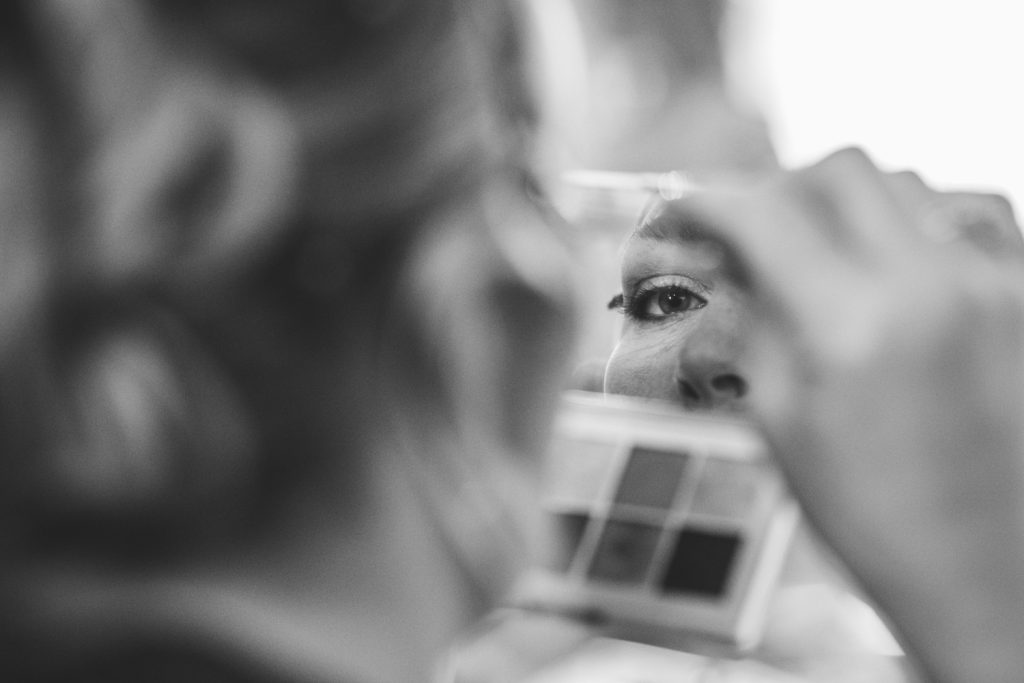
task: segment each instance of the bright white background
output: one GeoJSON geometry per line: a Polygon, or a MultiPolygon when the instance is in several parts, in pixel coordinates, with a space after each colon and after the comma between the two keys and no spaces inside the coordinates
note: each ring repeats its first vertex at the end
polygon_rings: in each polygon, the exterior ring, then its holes
{"type": "Polygon", "coordinates": [[[858,144],[888,169],[913,168],[935,184],[1001,191],[1013,199],[1019,218],[1024,214],[1024,3],[1009,0],[732,0],[731,75],[738,92],[766,115],[781,161],[786,165],[803,164],[843,145],[858,144]]]}

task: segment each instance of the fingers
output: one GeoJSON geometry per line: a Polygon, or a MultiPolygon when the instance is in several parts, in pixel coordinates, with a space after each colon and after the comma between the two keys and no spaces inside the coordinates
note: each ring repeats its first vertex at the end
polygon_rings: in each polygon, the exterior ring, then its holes
{"type": "Polygon", "coordinates": [[[935,241],[941,243],[962,242],[971,245],[989,255],[1016,260],[1024,259],[1024,239],[1015,219],[1012,207],[1006,199],[998,195],[966,192],[940,192],[923,208],[922,227],[935,241]]]}
{"type": "Polygon", "coordinates": [[[931,203],[938,197],[939,193],[925,183],[917,173],[907,170],[887,174],[886,181],[896,200],[902,202],[905,211],[909,216],[914,216],[931,203]]]}
{"type": "Polygon", "coordinates": [[[739,285],[774,293],[790,303],[816,305],[806,288],[830,290],[830,282],[852,284],[852,280],[917,267],[943,244],[965,243],[986,253],[1024,261],[1024,239],[1008,202],[999,196],[975,193],[934,191],[914,172],[884,173],[862,151],[847,148],[805,169],[780,175],[756,187],[743,189],[713,188],[664,205],[652,211],[647,218],[663,232],[679,231],[687,239],[698,237],[719,242],[728,250],[739,285]]]}
{"type": "Polygon", "coordinates": [[[970,245],[991,256],[1024,261],[1024,237],[1014,215],[1013,207],[1005,197],[996,194],[975,192],[937,191],[927,186],[915,172],[903,171],[887,175],[886,180],[896,198],[906,206],[908,214],[914,218],[920,231],[929,241],[940,244],[959,242],[970,245]]]}
{"type": "Polygon", "coordinates": [[[643,228],[644,235],[661,239],[676,239],[686,242],[702,241],[714,244],[721,248],[724,273],[740,286],[760,296],[780,285],[783,295],[799,295],[800,283],[812,278],[815,271],[823,275],[840,267],[837,255],[822,230],[789,196],[784,185],[788,178],[776,178],[756,187],[742,189],[713,187],[672,202],[665,202],[649,213],[643,228]],[[783,272],[790,276],[784,279],[779,277],[783,272]]]}
{"type": "Polygon", "coordinates": [[[755,187],[742,189],[712,188],[669,204],[653,221],[661,234],[674,230],[691,240],[697,237],[718,242],[727,252],[736,283],[747,289],[776,322],[783,319],[813,334],[825,333],[855,344],[862,317],[870,314],[859,294],[868,290],[875,271],[914,250],[922,239],[909,224],[908,206],[896,200],[883,174],[859,151],[845,151],[803,171],[779,175],[755,187]]]}
{"type": "Polygon", "coordinates": [[[817,220],[820,229],[832,236],[837,248],[870,262],[897,257],[920,241],[921,236],[914,227],[917,211],[914,203],[921,200],[917,195],[927,195],[928,189],[916,175],[907,173],[894,177],[879,170],[863,151],[854,147],[838,151],[812,166],[795,173],[793,177],[794,195],[803,200],[803,209],[817,220]],[[913,201],[908,201],[907,195],[913,195],[913,201]]]}
{"type": "Polygon", "coordinates": [[[860,151],[846,150],[802,171],[784,174],[749,188],[711,188],[659,207],[649,218],[652,230],[661,237],[673,233],[684,239],[712,240],[722,246],[734,281],[751,294],[760,327],[769,328],[765,336],[779,341],[755,360],[757,380],[750,399],[757,412],[777,424],[785,423],[787,396],[798,402],[818,376],[842,368],[857,368],[884,351],[893,327],[904,323],[910,301],[919,301],[923,307],[937,308],[933,300],[950,287],[950,278],[971,278],[974,287],[986,287],[1000,269],[978,249],[997,250],[1013,245],[1014,253],[1024,253],[1021,236],[1008,205],[998,198],[975,194],[935,192],[913,172],[883,173],[860,151]],[[943,244],[928,223],[955,226],[954,244],[943,244]]]}
{"type": "Polygon", "coordinates": [[[875,265],[903,257],[907,251],[915,248],[925,239],[915,227],[916,205],[931,198],[931,191],[915,176],[905,173],[893,179],[878,169],[861,150],[849,149],[838,152],[809,168],[779,176],[754,188],[742,190],[715,188],[667,204],[655,221],[662,220],[675,224],[675,229],[700,234],[703,239],[715,239],[736,252],[737,261],[745,268],[743,275],[764,282],[778,282],[780,272],[790,276],[816,271],[835,274],[857,264],[875,265]]]}

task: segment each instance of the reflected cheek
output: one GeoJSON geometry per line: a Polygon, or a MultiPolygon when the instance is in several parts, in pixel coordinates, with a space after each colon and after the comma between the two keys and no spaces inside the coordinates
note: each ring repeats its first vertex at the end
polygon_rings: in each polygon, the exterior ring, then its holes
{"type": "Polygon", "coordinates": [[[677,396],[674,380],[674,365],[681,339],[640,339],[627,335],[618,344],[610,357],[606,368],[604,388],[606,393],[666,400],[675,400],[677,396]]]}

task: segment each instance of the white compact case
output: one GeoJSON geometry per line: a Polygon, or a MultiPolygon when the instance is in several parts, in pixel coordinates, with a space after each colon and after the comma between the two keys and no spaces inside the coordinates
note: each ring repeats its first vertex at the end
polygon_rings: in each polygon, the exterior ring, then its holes
{"type": "Polygon", "coordinates": [[[529,572],[517,588],[514,599],[521,606],[591,616],[611,636],[682,649],[711,646],[738,652],[753,647],[761,638],[768,601],[776,584],[800,514],[755,427],[744,421],[684,413],[671,405],[570,391],[561,402],[549,456],[543,503],[555,533],[551,551],[543,565],[529,572]]]}

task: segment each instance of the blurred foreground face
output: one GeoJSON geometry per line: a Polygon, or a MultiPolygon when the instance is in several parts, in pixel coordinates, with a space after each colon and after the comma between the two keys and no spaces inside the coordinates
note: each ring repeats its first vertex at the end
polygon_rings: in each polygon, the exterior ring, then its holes
{"type": "Polygon", "coordinates": [[[655,207],[642,221],[625,246],[621,267],[622,291],[609,305],[621,311],[625,318],[621,337],[607,364],[604,387],[606,392],[677,402],[689,410],[743,410],[749,387],[741,362],[750,327],[748,298],[727,276],[724,251],[678,220],[665,216],[655,207]]]}

